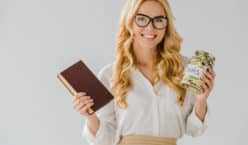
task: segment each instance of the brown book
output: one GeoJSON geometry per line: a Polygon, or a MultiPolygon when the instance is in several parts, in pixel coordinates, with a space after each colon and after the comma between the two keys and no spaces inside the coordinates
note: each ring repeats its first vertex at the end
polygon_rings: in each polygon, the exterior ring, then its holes
{"type": "Polygon", "coordinates": [[[101,82],[90,70],[83,62],[84,61],[80,60],[67,68],[57,75],[58,78],[70,92],[73,96],[78,92],[86,92],[86,95],[91,97],[94,101],[94,105],[89,109],[87,111],[90,115],[108,103],[114,98],[113,96],[108,90],[101,82]]]}

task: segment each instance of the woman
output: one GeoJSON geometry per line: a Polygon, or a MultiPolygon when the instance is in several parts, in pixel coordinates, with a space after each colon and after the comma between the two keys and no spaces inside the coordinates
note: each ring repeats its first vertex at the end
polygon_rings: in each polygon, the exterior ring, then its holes
{"type": "Polygon", "coordinates": [[[121,24],[116,47],[117,57],[114,63],[105,66],[99,73],[98,77],[102,82],[113,94],[116,97],[109,103],[92,115],[88,115],[86,110],[94,104],[92,99],[84,92],[78,93],[73,101],[73,108],[86,118],[83,134],[92,145],[120,145],[149,144],[154,145],[162,143],[166,145],[170,144],[175,145],[177,139],[186,134],[193,136],[199,136],[206,130],[208,116],[207,99],[212,89],[215,76],[214,70],[205,71],[202,77],[204,90],[203,94],[194,95],[184,89],[180,84],[185,64],[188,60],[180,54],[180,45],[182,40],[176,31],[173,24],[173,17],[167,0],[127,0],[121,16],[121,24]]]}

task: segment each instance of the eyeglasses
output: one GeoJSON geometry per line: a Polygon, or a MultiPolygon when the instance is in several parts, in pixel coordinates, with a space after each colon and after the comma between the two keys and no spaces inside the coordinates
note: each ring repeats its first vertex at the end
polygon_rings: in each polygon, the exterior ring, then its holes
{"type": "Polygon", "coordinates": [[[144,14],[139,14],[141,13],[137,14],[136,13],[135,20],[136,24],[140,27],[144,27],[148,26],[151,21],[153,26],[156,29],[164,29],[166,27],[167,23],[167,17],[165,16],[157,16],[153,18],[152,18],[144,14]]]}

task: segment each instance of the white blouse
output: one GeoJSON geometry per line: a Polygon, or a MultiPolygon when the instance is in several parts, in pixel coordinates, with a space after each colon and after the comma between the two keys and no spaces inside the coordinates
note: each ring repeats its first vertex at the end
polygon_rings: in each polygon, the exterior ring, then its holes
{"type": "MultiPolygon", "coordinates": [[[[207,112],[203,123],[195,114],[195,96],[189,92],[186,93],[185,102],[185,106],[179,106],[176,102],[176,93],[161,81],[152,86],[149,80],[137,69],[133,68],[131,71],[131,80],[133,84],[133,88],[127,93],[126,98],[128,105],[127,109],[118,108],[115,104],[117,99],[114,99],[96,112],[96,114],[101,122],[95,138],[86,124],[88,120],[86,118],[82,135],[86,138],[90,145],[116,145],[122,135],[139,134],[154,136],[166,137],[181,138],[185,133],[194,137],[201,135],[207,127],[207,122],[209,114],[209,107],[207,108],[207,112]]],[[[110,81],[112,73],[112,68],[113,64],[108,64],[102,68],[98,74],[98,77],[105,86],[110,90],[110,81]]]]}

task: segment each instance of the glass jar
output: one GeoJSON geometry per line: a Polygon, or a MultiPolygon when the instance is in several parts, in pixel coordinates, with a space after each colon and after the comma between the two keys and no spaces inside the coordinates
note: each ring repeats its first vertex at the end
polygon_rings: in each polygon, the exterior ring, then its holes
{"type": "Polygon", "coordinates": [[[188,90],[193,92],[195,94],[200,94],[204,92],[204,88],[202,87],[202,83],[203,83],[200,78],[205,70],[209,68],[213,68],[215,60],[215,57],[211,54],[203,50],[197,50],[196,52],[195,50],[195,55],[190,59],[185,68],[184,71],[183,77],[181,81],[181,85],[188,90]]]}

